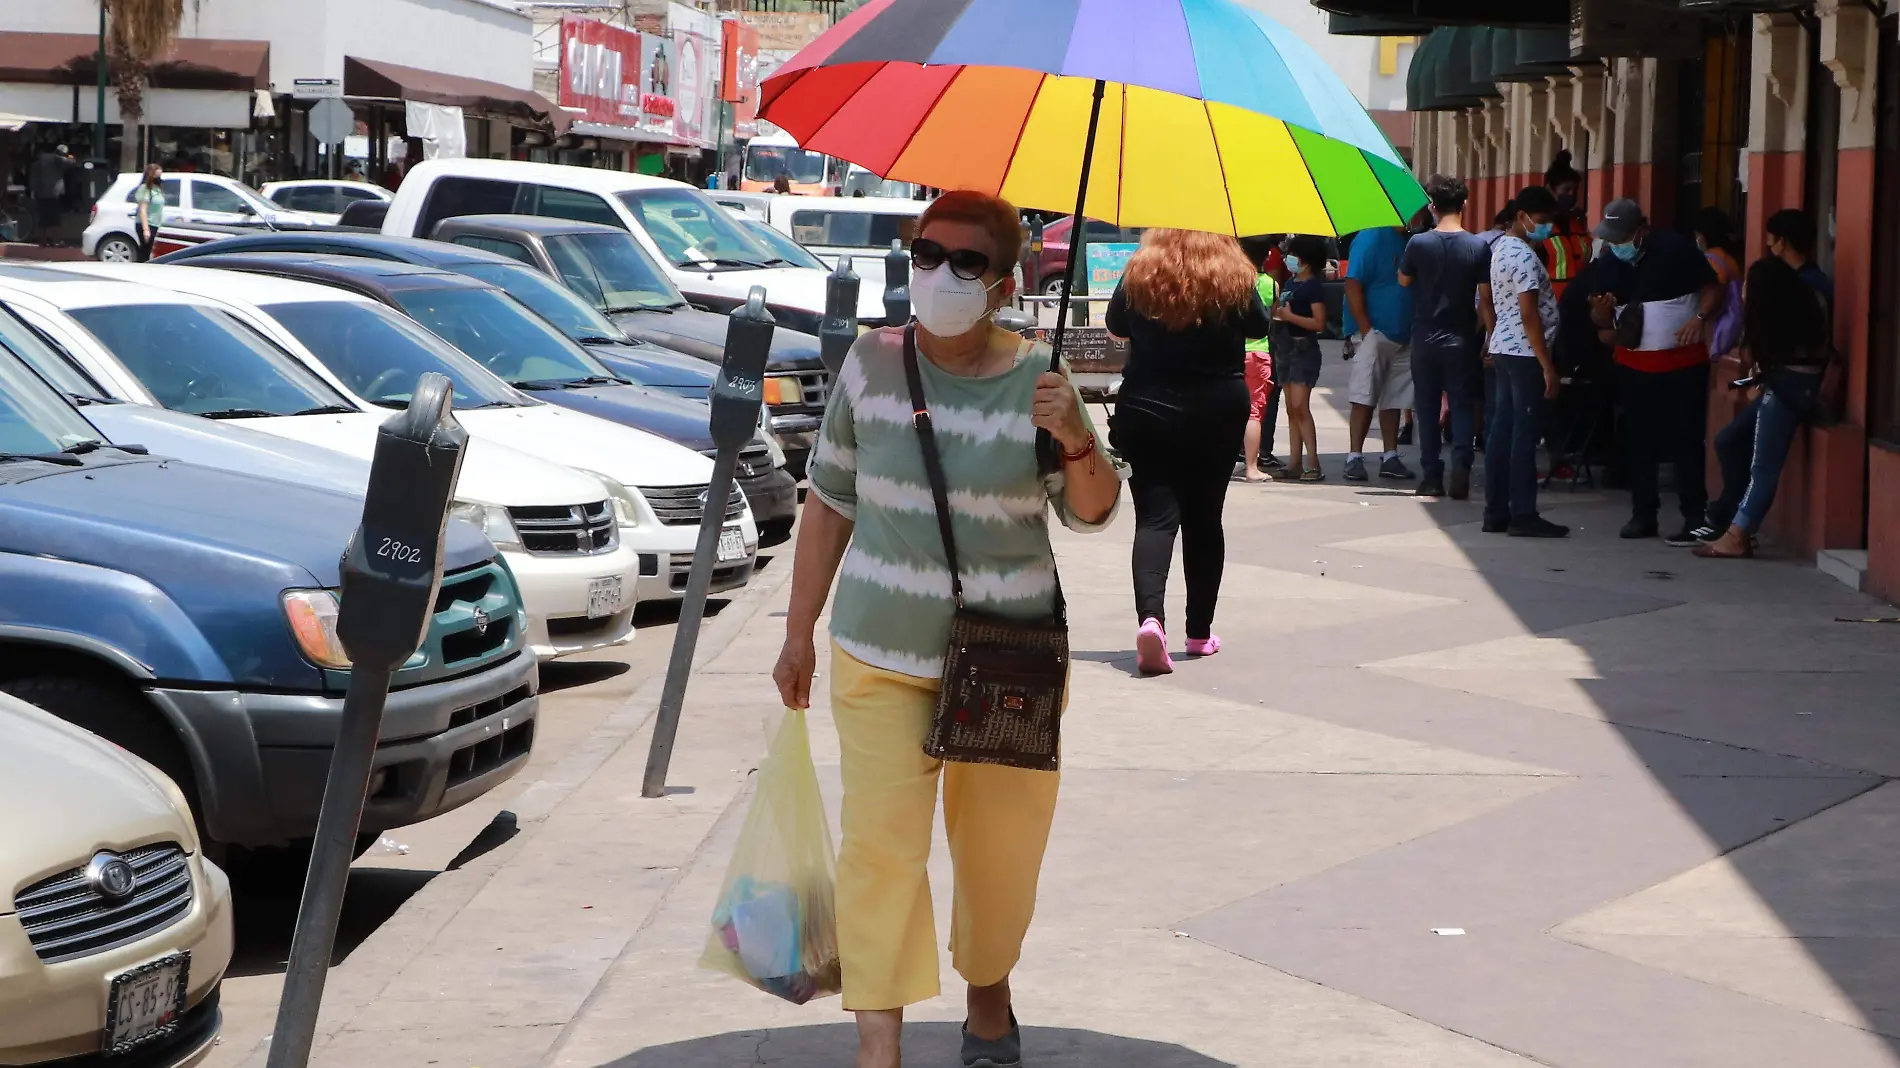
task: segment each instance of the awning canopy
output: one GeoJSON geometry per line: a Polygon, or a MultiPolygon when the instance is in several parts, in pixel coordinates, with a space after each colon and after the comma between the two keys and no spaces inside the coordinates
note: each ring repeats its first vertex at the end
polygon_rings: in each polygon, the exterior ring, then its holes
{"type": "Polygon", "coordinates": [[[1570,18],[1570,0],[1314,0],[1315,6],[1329,13],[1373,19],[1394,20],[1438,26],[1567,26],[1570,18]]]}
{"type": "MultiPolygon", "coordinates": [[[[163,58],[151,66],[150,81],[152,88],[249,92],[270,87],[268,41],[180,37],[163,58]]],[[[0,82],[89,86],[97,83],[97,39],[95,35],[0,31],[0,82]]],[[[108,81],[116,76],[108,61],[108,81]]]]}
{"type": "Polygon", "coordinates": [[[345,56],[343,86],[345,96],[397,99],[461,108],[473,112],[508,118],[521,124],[551,129],[556,135],[566,134],[573,117],[536,92],[484,80],[424,70],[382,61],[345,56]]]}
{"type": "Polygon", "coordinates": [[[1330,35],[1345,36],[1421,36],[1431,31],[1436,25],[1428,21],[1340,14],[1335,12],[1328,12],[1328,31],[1330,35]]]}
{"type": "Polygon", "coordinates": [[[1596,65],[1594,60],[1572,58],[1566,30],[1514,29],[1491,27],[1443,27],[1428,34],[1415,51],[1407,81],[1407,110],[1451,110],[1480,105],[1485,99],[1501,95],[1497,84],[1518,81],[1539,81],[1551,75],[1562,75],[1575,67],[1596,65]]]}
{"type": "Polygon", "coordinates": [[[1565,74],[1574,66],[1595,66],[1595,61],[1572,58],[1568,32],[1564,30],[1516,29],[1499,31],[1494,41],[1498,48],[1494,70],[1497,81],[1538,81],[1548,76],[1565,74]]]}

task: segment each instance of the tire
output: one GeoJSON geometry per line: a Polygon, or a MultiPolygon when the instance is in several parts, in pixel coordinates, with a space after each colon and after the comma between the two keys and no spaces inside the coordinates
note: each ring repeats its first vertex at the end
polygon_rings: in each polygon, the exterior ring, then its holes
{"type": "MultiPolygon", "coordinates": [[[[314,848],[314,839],[298,839],[282,846],[246,848],[231,847],[223,866],[233,883],[247,890],[281,893],[297,891],[303,886],[314,848]]],[[[353,843],[352,860],[359,858],[377,843],[379,836],[375,834],[359,834],[353,843]]]]}
{"type": "Polygon", "coordinates": [[[1044,297],[1059,298],[1066,287],[1066,275],[1055,275],[1044,280],[1041,285],[1041,292],[1044,297]]]}
{"type": "Polygon", "coordinates": [[[0,689],[65,721],[92,732],[150,762],[177,783],[193,807],[194,817],[201,818],[192,768],[183,743],[162,715],[132,687],[116,679],[80,676],[46,675],[17,677],[0,683],[0,689]]]}
{"type": "Polygon", "coordinates": [[[121,234],[111,234],[101,239],[95,249],[95,258],[102,262],[123,263],[137,262],[138,254],[137,244],[130,238],[121,234]]]}

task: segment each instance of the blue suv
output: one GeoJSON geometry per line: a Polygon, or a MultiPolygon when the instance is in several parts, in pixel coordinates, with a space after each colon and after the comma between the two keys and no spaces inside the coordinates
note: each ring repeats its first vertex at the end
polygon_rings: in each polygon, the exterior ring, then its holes
{"type": "MultiPolygon", "coordinates": [[[[161,768],[185,789],[207,842],[248,848],[302,844],[312,836],[350,672],[334,631],[342,551],[361,514],[358,497],[146,455],[135,446],[110,444],[60,393],[0,349],[0,688],[126,748],[161,768]]],[[[521,769],[533,744],[538,704],[536,663],[523,647],[525,619],[514,581],[485,536],[456,521],[445,539],[444,577],[422,647],[396,675],[382,726],[362,829],[364,838],[447,811],[488,791],[521,769]]]]}

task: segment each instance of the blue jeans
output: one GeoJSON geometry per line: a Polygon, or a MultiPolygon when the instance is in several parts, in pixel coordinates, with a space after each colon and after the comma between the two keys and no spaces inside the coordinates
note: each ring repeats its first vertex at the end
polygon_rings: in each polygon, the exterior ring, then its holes
{"type": "Polygon", "coordinates": [[[1493,359],[1496,371],[1494,393],[1487,411],[1486,472],[1486,517],[1495,521],[1533,518],[1538,514],[1536,452],[1542,433],[1544,398],[1544,375],[1537,358],[1496,354],[1493,359]]]}
{"type": "Polygon", "coordinates": [[[1774,502],[1781,474],[1797,428],[1811,418],[1823,376],[1776,368],[1766,371],[1766,388],[1716,435],[1714,443],[1723,478],[1723,492],[1710,511],[1710,525],[1723,530],[1731,521],[1752,533],[1759,530],[1774,502]]]}
{"type": "Polygon", "coordinates": [[[1472,466],[1476,392],[1480,386],[1482,365],[1474,343],[1415,345],[1411,359],[1414,388],[1414,407],[1423,478],[1442,482],[1444,467],[1441,457],[1441,398],[1449,396],[1449,414],[1452,431],[1451,462],[1455,468],[1468,469],[1472,466]]]}

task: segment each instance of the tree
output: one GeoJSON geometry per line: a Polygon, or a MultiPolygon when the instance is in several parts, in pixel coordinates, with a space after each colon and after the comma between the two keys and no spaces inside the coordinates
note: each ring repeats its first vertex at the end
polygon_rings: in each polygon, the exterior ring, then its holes
{"type": "Polygon", "coordinates": [[[145,90],[152,64],[168,51],[176,39],[183,17],[183,0],[98,0],[105,5],[108,21],[107,48],[110,63],[115,76],[115,88],[123,129],[120,165],[121,172],[138,171],[145,90]]]}

